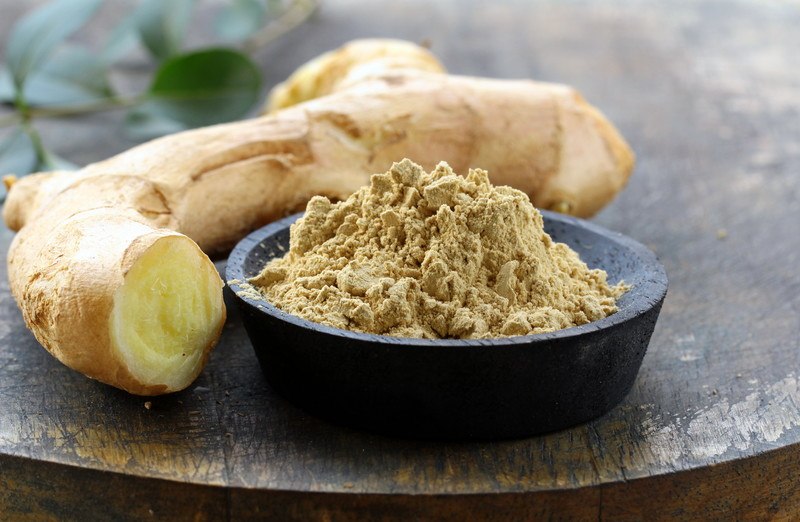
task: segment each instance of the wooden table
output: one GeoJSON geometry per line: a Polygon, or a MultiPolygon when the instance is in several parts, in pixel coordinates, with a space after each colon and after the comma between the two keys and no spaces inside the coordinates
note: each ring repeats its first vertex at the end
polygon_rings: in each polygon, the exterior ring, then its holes
{"type": "MultiPolygon", "coordinates": [[[[427,515],[444,520],[600,519],[604,520],[798,518],[800,513],[800,128],[800,8],[796,2],[682,2],[669,5],[619,1],[590,4],[405,1],[365,4],[332,0],[307,24],[260,54],[270,83],[279,80],[305,59],[354,37],[385,35],[429,41],[453,72],[501,77],[531,77],[574,84],[617,123],[636,151],[640,162],[627,190],[595,221],[646,243],[659,254],[671,278],[671,289],[635,388],[621,406],[593,423],[541,437],[489,444],[445,444],[397,440],[339,428],[309,416],[275,396],[265,384],[235,310],[207,369],[190,389],[174,395],[146,401],[81,377],[47,355],[26,329],[9,293],[4,272],[0,279],[0,519],[85,519],[98,512],[115,519],[215,520],[257,515],[278,520],[410,520],[427,515]]],[[[128,146],[119,127],[120,114],[45,124],[41,128],[58,152],[77,162],[95,161],[128,146]]],[[[1,35],[27,3],[4,1],[1,35]]],[[[13,234],[3,230],[2,256],[13,234]]]]}

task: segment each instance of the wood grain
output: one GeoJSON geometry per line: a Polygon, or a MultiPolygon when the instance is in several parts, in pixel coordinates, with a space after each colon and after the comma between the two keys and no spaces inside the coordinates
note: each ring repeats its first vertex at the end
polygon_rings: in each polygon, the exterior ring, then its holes
{"type": "MultiPolygon", "coordinates": [[[[561,3],[555,2],[356,2],[327,2],[310,22],[260,54],[270,82],[281,80],[299,63],[350,38],[377,35],[429,40],[452,72],[501,77],[530,77],[573,84],[618,124],[640,160],[628,189],[595,221],[646,243],[658,253],[670,276],[670,291],[634,390],[618,409],[587,425],[537,438],[490,444],[440,444],[389,439],[333,426],[307,415],[275,396],[264,383],[235,310],[207,369],[188,391],[154,400],[149,411],[142,400],[83,378],[49,357],[26,330],[0,273],[0,519],[84,518],[102,508],[122,519],[155,516],[179,519],[237,519],[246,515],[278,520],[384,520],[426,517],[499,520],[542,519],[798,519],[800,513],[800,336],[800,141],[800,6],[794,2],[561,3]]],[[[59,153],[76,162],[95,161],[130,146],[117,125],[123,115],[109,114],[78,121],[42,122],[42,133],[59,153]]],[[[5,1],[0,35],[27,3],[5,1]]],[[[139,68],[134,59],[123,67],[118,80],[130,88],[139,68]]],[[[12,233],[2,231],[0,255],[5,255],[12,233]]],[[[88,42],[102,41],[94,29],[81,36],[88,42]]]]}

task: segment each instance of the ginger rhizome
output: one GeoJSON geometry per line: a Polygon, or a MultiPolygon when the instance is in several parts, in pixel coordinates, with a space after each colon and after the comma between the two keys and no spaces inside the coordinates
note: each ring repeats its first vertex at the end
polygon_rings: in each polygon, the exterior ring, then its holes
{"type": "Polygon", "coordinates": [[[255,119],[178,133],[139,146],[74,173],[44,173],[9,182],[11,186],[3,213],[7,225],[18,232],[9,251],[9,285],[27,324],[42,345],[65,364],[94,378],[137,394],[165,393],[186,387],[201,370],[221,330],[225,315],[219,279],[206,255],[223,253],[251,230],[302,207],[316,194],[343,200],[401,158],[407,157],[429,170],[444,159],[459,173],[476,166],[489,170],[496,185],[510,185],[526,193],[536,205],[587,217],[600,209],[626,184],[634,159],[627,144],[609,122],[571,87],[528,81],[495,80],[448,75],[429,51],[409,43],[383,40],[357,41],[306,64],[273,93],[271,114],[255,119]],[[152,317],[137,305],[155,307],[152,317]]]}

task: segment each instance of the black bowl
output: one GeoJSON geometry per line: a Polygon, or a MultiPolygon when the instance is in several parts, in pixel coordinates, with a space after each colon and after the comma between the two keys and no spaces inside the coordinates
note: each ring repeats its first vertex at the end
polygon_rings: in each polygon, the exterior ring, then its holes
{"type": "Polygon", "coordinates": [[[544,211],[545,230],[557,241],[564,242],[576,250],[589,266],[606,270],[612,283],[623,279],[633,287],[618,300],[619,312],[599,321],[546,334],[479,340],[427,340],[356,333],[308,321],[280,310],[265,301],[247,298],[233,280],[244,281],[260,272],[267,261],[288,251],[289,227],[300,214],[273,223],[246,236],[230,254],[225,274],[242,313],[243,321],[267,381],[282,396],[311,413],[335,422],[392,435],[426,439],[475,440],[517,438],[564,428],[601,416],[620,402],[631,389],[652,334],[668,287],[665,270],[650,250],[634,240],[585,221],[544,211]]]}

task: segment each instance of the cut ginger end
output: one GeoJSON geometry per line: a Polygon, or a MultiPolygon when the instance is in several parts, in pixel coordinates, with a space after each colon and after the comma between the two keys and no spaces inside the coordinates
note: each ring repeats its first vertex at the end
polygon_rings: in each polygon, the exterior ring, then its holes
{"type": "Polygon", "coordinates": [[[147,386],[166,386],[167,391],[176,391],[187,387],[201,371],[208,352],[216,341],[225,319],[225,308],[220,289],[222,282],[213,264],[191,239],[179,236],[168,236],[158,240],[139,257],[125,276],[123,284],[115,293],[109,328],[112,345],[134,379],[147,386]]]}

